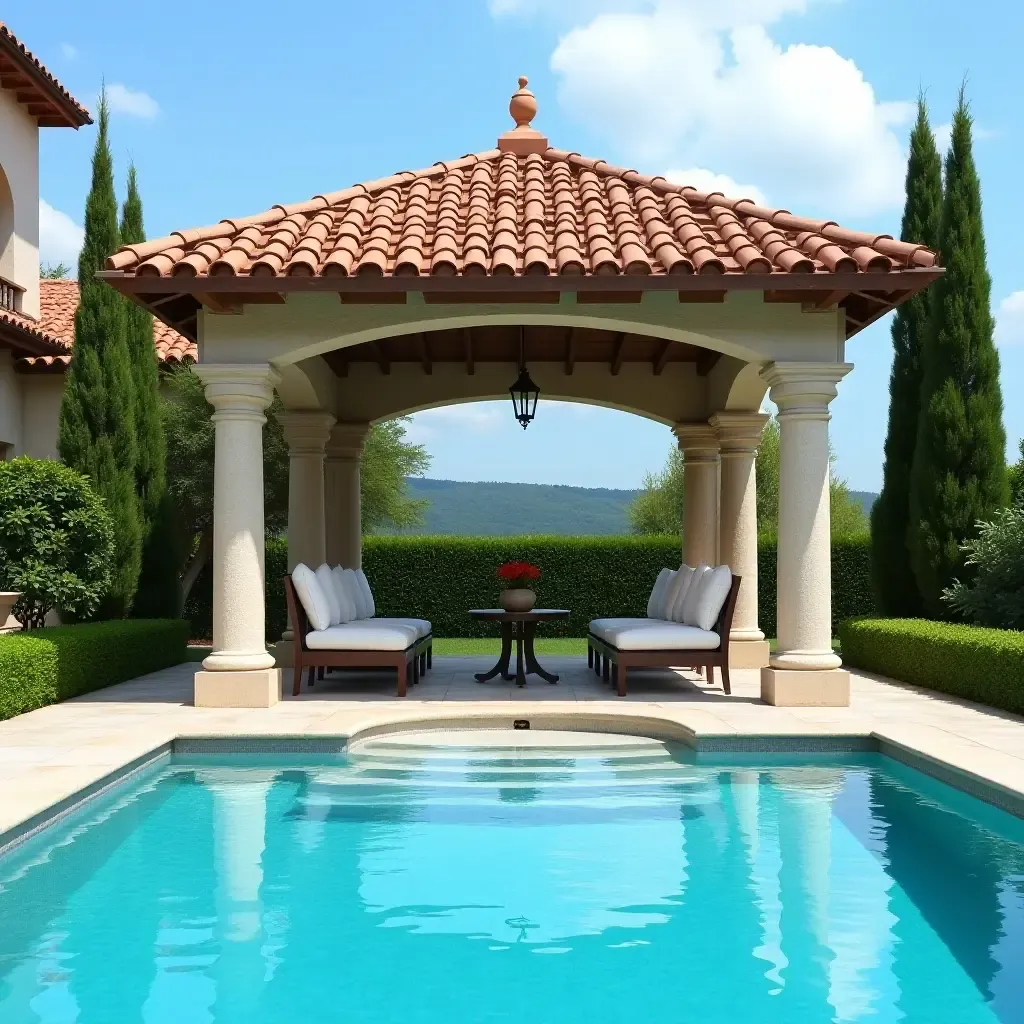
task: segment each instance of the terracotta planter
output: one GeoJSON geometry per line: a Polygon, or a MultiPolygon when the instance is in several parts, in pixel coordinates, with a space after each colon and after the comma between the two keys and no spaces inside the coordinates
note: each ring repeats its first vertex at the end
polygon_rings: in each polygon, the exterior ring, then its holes
{"type": "Polygon", "coordinates": [[[501,591],[500,598],[501,604],[506,612],[527,612],[533,609],[537,597],[533,590],[526,588],[506,588],[501,591]]]}
{"type": "Polygon", "coordinates": [[[0,630],[4,627],[10,615],[15,604],[22,595],[21,592],[0,592],[0,630]]]}

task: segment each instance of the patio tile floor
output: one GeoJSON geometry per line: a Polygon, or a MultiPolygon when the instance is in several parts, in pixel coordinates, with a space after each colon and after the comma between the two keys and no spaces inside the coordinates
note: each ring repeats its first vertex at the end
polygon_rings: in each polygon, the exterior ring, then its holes
{"type": "Polygon", "coordinates": [[[427,722],[426,727],[453,727],[459,723],[509,727],[512,717],[540,717],[536,726],[664,733],[682,738],[872,736],[957,776],[993,787],[1001,802],[1024,814],[1024,718],[854,671],[850,708],[777,708],[760,703],[758,671],[734,670],[732,696],[704,683],[692,671],[652,670],[631,673],[629,697],[620,700],[577,656],[542,657],[544,667],[562,676],[555,686],[531,676],[525,689],[500,680],[477,684],[472,674],[491,668],[494,656],[437,656],[433,668],[403,701],[394,696],[393,674],[385,673],[337,673],[270,709],[212,709],[191,707],[193,664],[187,663],[0,723],[0,848],[8,831],[18,829],[57,804],[177,738],[205,736],[351,736],[366,728],[427,722]]]}

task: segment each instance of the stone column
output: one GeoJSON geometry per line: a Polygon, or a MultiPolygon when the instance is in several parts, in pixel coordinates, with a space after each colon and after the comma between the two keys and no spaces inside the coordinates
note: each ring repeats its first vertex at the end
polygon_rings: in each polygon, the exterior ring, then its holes
{"type": "Polygon", "coordinates": [[[712,566],[718,564],[719,531],[719,443],[714,428],[707,422],[678,423],[673,427],[684,461],[684,518],[682,544],[683,561],[693,567],[702,562],[712,566]]]}
{"type": "Polygon", "coordinates": [[[327,561],[333,566],[339,564],[347,568],[361,568],[361,461],[365,439],[370,428],[368,423],[339,423],[334,424],[328,443],[325,481],[327,561]]]}
{"type": "Polygon", "coordinates": [[[717,433],[721,454],[720,487],[720,558],[742,579],[730,635],[730,668],[763,668],[769,664],[769,645],[758,625],[758,561],[755,456],[768,415],[757,412],[719,412],[709,420],[717,433]]]}
{"type": "Polygon", "coordinates": [[[780,445],[779,518],[777,564],[777,649],[767,668],[762,669],[761,698],[775,705],[847,706],[849,702],[849,676],[831,647],[831,560],[828,421],[830,401],[837,396],[837,383],[853,368],[850,364],[770,363],[761,374],[770,386],[770,396],[779,409],[780,445]]]}
{"type": "Polygon", "coordinates": [[[326,561],[324,509],[324,480],[325,448],[334,420],[333,416],[324,411],[287,410],[277,415],[289,448],[289,496],[287,536],[288,540],[288,567],[289,573],[300,561],[314,570],[326,561]]]}
{"type": "Polygon", "coordinates": [[[203,661],[203,671],[195,673],[195,706],[268,707],[280,698],[280,673],[265,645],[264,502],[262,429],[277,377],[269,364],[237,365],[197,365],[196,371],[206,385],[205,394],[214,409],[212,417],[215,430],[213,580],[213,652],[203,661]]]}

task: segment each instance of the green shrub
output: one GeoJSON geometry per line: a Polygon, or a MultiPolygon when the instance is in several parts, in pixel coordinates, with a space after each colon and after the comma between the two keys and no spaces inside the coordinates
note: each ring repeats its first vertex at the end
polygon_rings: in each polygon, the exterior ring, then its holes
{"type": "Polygon", "coordinates": [[[841,623],[839,629],[843,659],[847,664],[909,683],[923,686],[1020,714],[1024,712],[1024,633],[915,619],[880,619],[858,618],[841,623]]]}
{"type": "Polygon", "coordinates": [[[0,464],[0,589],[23,592],[14,613],[26,628],[42,626],[46,613],[54,607],[82,618],[94,612],[109,583],[113,550],[112,524],[104,503],[81,473],[55,461],[22,457],[0,464]]]}
{"type": "Polygon", "coordinates": [[[183,662],[189,624],[182,620],[113,620],[109,621],[40,629],[25,633],[13,633],[0,636],[0,720],[183,662]]]}
{"type": "Polygon", "coordinates": [[[960,614],[977,625],[1001,629],[1024,630],[1024,505],[1005,509],[997,513],[993,521],[979,524],[978,537],[963,544],[962,550],[966,556],[965,562],[974,577],[968,582],[956,581],[943,595],[945,601],[960,614]]]}
{"type": "MultiPolygon", "coordinates": [[[[537,588],[538,602],[549,607],[567,607],[573,612],[569,621],[545,624],[544,636],[583,636],[591,618],[609,615],[644,615],[651,587],[661,567],[679,565],[681,551],[677,536],[540,537],[373,536],[364,538],[363,562],[381,615],[413,615],[431,620],[436,636],[467,637],[495,635],[491,625],[470,621],[465,611],[471,607],[494,607],[500,590],[494,571],[504,561],[522,558],[540,566],[543,575],[537,588]]],[[[870,551],[867,536],[833,541],[833,623],[853,615],[874,613],[870,575],[870,551]]],[[[281,581],[287,566],[286,541],[269,537],[266,544],[267,640],[278,640],[288,624],[281,581]]],[[[776,551],[774,538],[759,543],[759,619],[766,636],[776,635],[776,551]]],[[[212,578],[207,568],[193,587],[186,610],[195,639],[212,637],[212,578]]]]}

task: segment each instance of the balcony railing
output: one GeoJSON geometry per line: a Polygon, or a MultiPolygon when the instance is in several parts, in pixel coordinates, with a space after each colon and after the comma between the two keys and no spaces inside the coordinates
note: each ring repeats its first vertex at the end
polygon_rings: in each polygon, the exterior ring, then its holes
{"type": "Polygon", "coordinates": [[[0,278],[0,308],[14,312],[17,311],[17,296],[23,290],[16,286],[0,278]]]}

